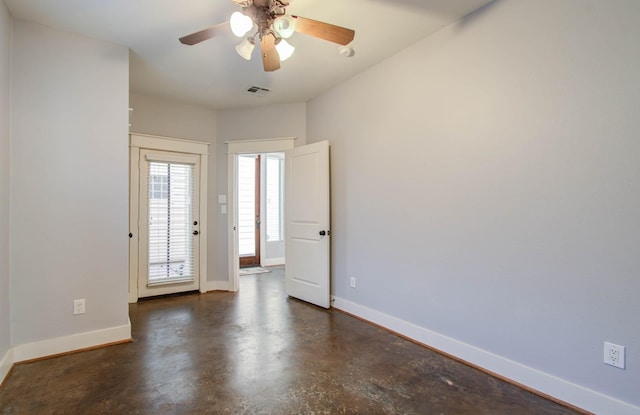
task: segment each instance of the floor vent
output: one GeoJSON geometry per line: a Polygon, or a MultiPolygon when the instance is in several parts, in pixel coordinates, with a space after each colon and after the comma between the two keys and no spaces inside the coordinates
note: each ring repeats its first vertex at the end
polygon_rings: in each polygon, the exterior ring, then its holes
{"type": "Polygon", "coordinates": [[[261,97],[266,95],[270,93],[271,91],[272,90],[266,88],[255,86],[251,86],[246,89],[245,92],[249,94],[257,97],[261,97]]]}

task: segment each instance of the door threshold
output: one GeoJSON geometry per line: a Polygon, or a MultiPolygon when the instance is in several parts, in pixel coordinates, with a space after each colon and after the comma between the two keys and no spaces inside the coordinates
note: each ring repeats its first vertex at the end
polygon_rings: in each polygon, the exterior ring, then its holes
{"type": "Polygon", "coordinates": [[[177,293],[173,293],[160,295],[144,297],[138,298],[138,302],[142,302],[154,300],[159,299],[165,299],[169,298],[187,296],[191,295],[200,294],[200,290],[193,290],[191,291],[186,291],[177,293]]]}

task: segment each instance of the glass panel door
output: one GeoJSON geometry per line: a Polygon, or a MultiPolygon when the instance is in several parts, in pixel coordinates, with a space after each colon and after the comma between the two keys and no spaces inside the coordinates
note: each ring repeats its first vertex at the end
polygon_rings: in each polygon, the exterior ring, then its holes
{"type": "Polygon", "coordinates": [[[199,156],[190,156],[161,152],[153,152],[143,151],[140,166],[140,225],[145,227],[140,230],[141,242],[140,246],[139,297],[194,290],[198,290],[197,260],[199,233],[197,214],[199,197],[198,180],[199,156]]]}

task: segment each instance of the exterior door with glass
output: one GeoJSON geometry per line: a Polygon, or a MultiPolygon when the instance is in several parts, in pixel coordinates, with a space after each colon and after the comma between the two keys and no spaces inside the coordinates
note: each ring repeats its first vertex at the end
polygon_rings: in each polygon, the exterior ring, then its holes
{"type": "Polygon", "coordinates": [[[199,290],[199,259],[200,227],[199,219],[200,183],[200,155],[142,149],[140,153],[139,170],[139,207],[138,298],[195,290],[199,290]]]}

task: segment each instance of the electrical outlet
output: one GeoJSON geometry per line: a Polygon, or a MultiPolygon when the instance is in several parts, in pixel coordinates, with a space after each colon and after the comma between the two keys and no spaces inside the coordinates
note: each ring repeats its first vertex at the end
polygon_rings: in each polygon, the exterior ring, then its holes
{"type": "Polygon", "coordinates": [[[74,315],[83,314],[85,313],[85,299],[78,299],[74,300],[74,315]]]}
{"type": "Polygon", "coordinates": [[[607,342],[604,342],[604,363],[613,366],[623,369],[625,369],[625,347],[607,342]]]}
{"type": "Polygon", "coordinates": [[[356,288],[356,279],[355,277],[351,277],[350,280],[350,287],[352,288],[356,288]]]}

